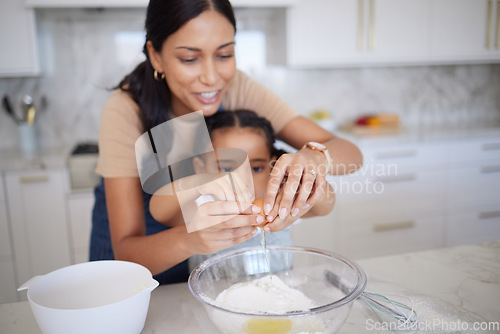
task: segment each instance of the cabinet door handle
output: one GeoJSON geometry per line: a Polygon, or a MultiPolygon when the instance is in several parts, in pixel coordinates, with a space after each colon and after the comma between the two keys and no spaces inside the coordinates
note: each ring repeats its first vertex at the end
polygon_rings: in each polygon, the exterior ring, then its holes
{"type": "Polygon", "coordinates": [[[416,157],[418,152],[414,149],[409,149],[407,150],[403,150],[386,152],[382,152],[375,155],[375,159],[382,159],[401,158],[407,158],[416,157]]]}
{"type": "Polygon", "coordinates": [[[376,232],[383,232],[387,231],[396,230],[406,229],[413,228],[415,225],[415,221],[411,220],[410,221],[392,222],[388,223],[384,223],[374,224],[373,227],[373,231],[376,232]]]}
{"type": "Polygon", "coordinates": [[[374,182],[389,183],[407,182],[412,181],[416,181],[417,177],[416,173],[408,173],[404,174],[392,176],[379,177],[375,178],[374,182]]]}
{"type": "Polygon", "coordinates": [[[497,49],[500,48],[500,0],[497,0],[497,14],[496,31],[496,47],[497,49]]]}
{"type": "Polygon", "coordinates": [[[33,176],[23,176],[19,178],[19,182],[22,183],[26,184],[31,183],[38,183],[45,182],[49,181],[49,176],[47,175],[37,175],[33,176]]]}
{"type": "Polygon", "coordinates": [[[489,49],[491,48],[491,40],[492,20],[492,12],[493,0],[488,0],[487,3],[487,17],[486,36],[486,48],[489,49]]]}
{"type": "Polygon", "coordinates": [[[478,218],[483,220],[484,219],[496,218],[500,217],[500,210],[498,210],[494,211],[481,212],[478,214],[478,218]]]}
{"type": "Polygon", "coordinates": [[[500,150],[500,143],[485,143],[487,144],[483,144],[481,148],[484,151],[489,151],[500,150]]]}
{"type": "Polygon", "coordinates": [[[364,0],[358,0],[358,47],[359,51],[363,51],[364,49],[364,38],[365,40],[364,33],[364,0]]]}
{"type": "Polygon", "coordinates": [[[372,52],[375,48],[375,0],[369,0],[369,48],[372,52]]]}
{"type": "Polygon", "coordinates": [[[482,166],[480,169],[480,173],[482,174],[499,173],[500,171],[500,165],[496,165],[498,166],[482,166]]]}

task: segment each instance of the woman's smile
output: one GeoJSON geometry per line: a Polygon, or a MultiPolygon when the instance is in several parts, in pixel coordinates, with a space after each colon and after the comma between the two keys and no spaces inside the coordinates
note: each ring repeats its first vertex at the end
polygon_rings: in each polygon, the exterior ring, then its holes
{"type": "Polygon", "coordinates": [[[221,90],[217,90],[209,92],[204,92],[195,94],[202,103],[207,104],[212,104],[216,102],[219,99],[221,90]]]}

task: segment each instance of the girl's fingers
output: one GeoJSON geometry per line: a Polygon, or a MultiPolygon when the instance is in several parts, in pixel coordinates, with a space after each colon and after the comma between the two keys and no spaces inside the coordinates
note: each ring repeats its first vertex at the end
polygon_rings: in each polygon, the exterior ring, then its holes
{"type": "Polygon", "coordinates": [[[236,228],[221,230],[206,229],[198,232],[199,244],[200,250],[201,248],[201,253],[208,254],[214,253],[245,241],[253,237],[259,230],[255,227],[239,227],[241,228],[236,228]]]}
{"type": "Polygon", "coordinates": [[[257,227],[253,226],[243,226],[239,227],[221,229],[213,228],[202,231],[203,237],[206,241],[211,242],[223,241],[228,242],[232,242],[241,238],[251,238],[258,231],[257,227]]]}
{"type": "Polygon", "coordinates": [[[260,208],[250,202],[222,201],[211,201],[205,203],[198,208],[203,216],[216,216],[243,215],[249,215],[256,214],[260,212],[260,208]]]}
{"type": "Polygon", "coordinates": [[[226,192],[224,190],[218,182],[210,182],[210,183],[202,185],[197,188],[198,192],[202,195],[210,195],[214,196],[220,201],[225,201],[227,200],[226,196],[226,192]]]}
{"type": "Polygon", "coordinates": [[[235,191],[236,195],[236,201],[243,202],[252,202],[254,198],[253,199],[254,196],[243,181],[241,177],[239,176],[237,172],[234,172],[229,174],[231,178],[235,191]]]}
{"type": "Polygon", "coordinates": [[[235,201],[235,191],[232,180],[231,179],[231,175],[227,174],[222,177],[217,179],[217,183],[223,191],[224,192],[225,200],[228,201],[235,201]]]}
{"type": "Polygon", "coordinates": [[[203,195],[211,195],[215,196],[219,201],[224,201],[250,202],[253,200],[252,195],[246,185],[238,175],[237,173],[228,173],[221,177],[220,177],[213,181],[202,185],[198,187],[199,193],[203,195]]]}
{"type": "Polygon", "coordinates": [[[261,224],[265,218],[258,214],[261,210],[259,207],[251,203],[247,203],[224,201],[210,201],[199,206],[196,219],[199,221],[198,225],[203,226],[209,226],[213,227],[220,224],[219,228],[223,228],[243,226],[249,226],[261,224]]]}

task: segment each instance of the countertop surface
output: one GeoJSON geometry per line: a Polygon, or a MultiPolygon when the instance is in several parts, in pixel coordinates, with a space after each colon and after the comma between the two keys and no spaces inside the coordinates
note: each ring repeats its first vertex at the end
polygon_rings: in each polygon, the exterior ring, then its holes
{"type": "MultiPolygon", "coordinates": [[[[419,319],[418,330],[404,332],[429,333],[500,333],[500,242],[463,246],[360,260],[358,264],[365,270],[368,280],[366,291],[385,295],[395,300],[411,303],[393,295],[411,298],[419,319]]],[[[196,333],[213,334],[217,333],[207,316],[202,305],[191,294],[186,283],[161,286],[152,292],[150,307],[143,334],[164,333],[196,333]]],[[[29,334],[40,333],[27,301],[0,305],[0,326],[2,334],[29,334]]],[[[388,323],[378,323],[375,316],[361,301],[355,301],[351,313],[339,333],[389,333],[388,323]]]]}
{"type": "MultiPolygon", "coordinates": [[[[401,132],[392,134],[357,135],[351,132],[339,130],[334,132],[339,136],[349,140],[360,146],[385,145],[405,143],[417,143],[447,140],[458,140],[476,138],[498,138],[500,135],[500,124],[496,123],[486,125],[454,126],[439,126],[423,128],[419,127],[402,127],[401,132]]],[[[48,148],[43,148],[30,156],[23,155],[17,148],[4,149],[0,149],[0,171],[24,170],[52,168],[63,168],[67,166],[67,161],[70,154],[76,143],[62,144],[58,147],[48,148]]]]}

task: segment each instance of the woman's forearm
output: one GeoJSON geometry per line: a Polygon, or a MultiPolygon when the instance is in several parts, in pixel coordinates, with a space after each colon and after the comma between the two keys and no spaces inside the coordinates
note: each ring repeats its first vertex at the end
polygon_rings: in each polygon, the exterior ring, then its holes
{"type": "Polygon", "coordinates": [[[342,175],[354,172],[362,166],[363,162],[363,157],[361,152],[358,147],[349,141],[336,137],[323,143],[328,149],[332,162],[330,169],[329,174],[336,175],[342,175]]]}
{"type": "Polygon", "coordinates": [[[186,246],[186,240],[189,236],[186,231],[186,227],[182,225],[155,234],[144,236],[130,236],[122,239],[113,245],[113,250],[115,255],[115,259],[129,261],[141,264],[147,268],[155,275],[164,271],[182,262],[193,255],[186,246]]]}

